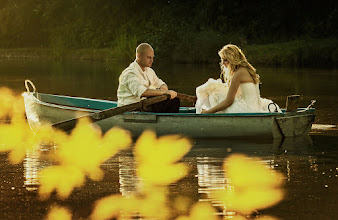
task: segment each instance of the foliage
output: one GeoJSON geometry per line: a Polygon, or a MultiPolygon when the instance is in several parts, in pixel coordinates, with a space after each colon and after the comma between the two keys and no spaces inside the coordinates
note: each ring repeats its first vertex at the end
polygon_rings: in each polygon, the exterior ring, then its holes
{"type": "Polygon", "coordinates": [[[251,45],[244,48],[244,52],[246,53],[247,57],[252,64],[269,65],[277,65],[300,66],[335,66],[338,62],[338,50],[336,46],[338,42],[338,39],[320,39],[316,40],[310,39],[312,40],[302,40],[292,41],[285,43],[277,43],[262,45],[251,45]]]}
{"type": "Polygon", "coordinates": [[[112,47],[116,55],[115,56],[121,58],[119,59],[131,60],[135,59],[135,49],[137,46],[137,39],[135,35],[129,35],[125,29],[122,29],[117,31],[114,34],[114,41],[112,47]]]}
{"type": "Polygon", "coordinates": [[[266,44],[315,38],[337,39],[337,12],[336,1],[330,0],[323,0],[319,6],[317,2],[300,1],[264,0],[259,2],[253,1],[194,0],[181,1],[177,0],[146,0],[142,1],[132,0],[113,0],[109,1],[101,0],[94,1],[84,0],[3,0],[0,4],[0,47],[5,48],[32,47],[52,47],[56,58],[66,56],[66,49],[95,48],[112,48],[117,57],[131,59],[134,55],[134,46],[141,42],[147,42],[153,45],[157,57],[168,58],[182,62],[210,62],[214,60],[215,51],[225,44],[230,42],[243,46],[255,44],[266,44]]]}

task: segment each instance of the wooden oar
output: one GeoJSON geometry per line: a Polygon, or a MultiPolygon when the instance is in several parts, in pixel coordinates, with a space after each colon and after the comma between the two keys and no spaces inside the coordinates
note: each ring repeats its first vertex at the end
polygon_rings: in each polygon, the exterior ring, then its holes
{"type": "Polygon", "coordinates": [[[186,95],[188,94],[177,93],[177,97],[180,99],[181,99],[194,103],[197,101],[197,97],[196,96],[186,95]]]}
{"type": "Polygon", "coordinates": [[[112,108],[98,112],[79,117],[53,124],[52,127],[66,131],[72,130],[75,126],[77,121],[78,120],[82,118],[88,117],[94,122],[95,122],[126,112],[131,111],[142,108],[145,109],[145,107],[165,100],[171,97],[170,96],[169,94],[165,94],[167,95],[163,95],[154,97],[147,99],[142,100],[139,102],[119,107],[112,108]]]}

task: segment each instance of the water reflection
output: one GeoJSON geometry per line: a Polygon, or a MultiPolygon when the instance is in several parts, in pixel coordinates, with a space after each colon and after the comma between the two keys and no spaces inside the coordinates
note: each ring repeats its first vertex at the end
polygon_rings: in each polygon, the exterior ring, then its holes
{"type": "Polygon", "coordinates": [[[138,191],[139,187],[140,181],[136,175],[136,171],[134,158],[131,156],[120,156],[118,157],[119,161],[119,181],[120,185],[119,190],[123,197],[124,196],[129,196],[134,193],[138,191]]]}
{"type": "MultiPolygon", "coordinates": [[[[234,152],[239,153],[243,153],[255,157],[261,158],[260,162],[271,169],[275,169],[284,174],[288,181],[290,181],[291,173],[298,173],[297,167],[292,166],[298,162],[288,156],[291,154],[296,154],[300,153],[307,155],[310,151],[310,149],[313,144],[312,139],[308,136],[281,140],[246,140],[246,141],[234,139],[235,140],[217,140],[211,141],[203,140],[199,140],[195,142],[196,145],[190,153],[190,155],[196,158],[198,185],[198,192],[200,200],[212,202],[210,203],[219,210],[225,217],[230,218],[236,214],[233,212],[229,212],[225,206],[224,208],[222,202],[214,199],[213,194],[216,190],[224,189],[233,190],[231,180],[227,176],[227,170],[224,169],[223,164],[224,159],[234,152]]],[[[309,160],[309,166],[314,166],[315,160],[311,160],[311,163],[309,160]]]]}
{"type": "Polygon", "coordinates": [[[223,158],[218,158],[203,156],[205,157],[196,157],[197,167],[197,172],[198,186],[197,190],[199,199],[199,201],[207,201],[211,203],[213,207],[217,208],[217,210],[222,210],[218,215],[232,216],[236,213],[230,212],[226,212],[226,208],[221,201],[215,200],[212,193],[216,191],[231,187],[226,183],[230,183],[230,179],[226,178],[222,165],[223,165],[223,158]]]}
{"type": "MultiPolygon", "coordinates": [[[[298,161],[288,157],[299,154],[306,155],[311,153],[311,147],[313,143],[310,136],[279,140],[273,140],[269,139],[263,140],[231,140],[227,139],[205,140],[196,140],[194,148],[189,153],[182,161],[189,164],[191,172],[185,179],[171,186],[174,194],[178,193],[186,196],[190,196],[190,199],[194,201],[208,201],[219,210],[219,215],[230,217],[234,215],[234,212],[228,212],[221,201],[216,201],[211,194],[217,190],[232,187],[231,182],[227,177],[223,165],[224,159],[234,152],[247,154],[247,155],[261,158],[261,162],[271,169],[275,169],[285,174],[287,180],[291,181],[292,172],[298,173],[298,167],[293,165],[298,161]],[[178,186],[185,183],[185,186],[178,186]]],[[[132,156],[119,156],[119,167],[120,191],[122,195],[130,195],[138,190],[141,183],[136,175],[135,162],[132,156]]],[[[313,155],[309,161],[308,167],[318,166],[313,155]]]]}
{"type": "Polygon", "coordinates": [[[38,172],[41,168],[40,163],[40,152],[35,150],[36,151],[28,151],[26,154],[26,158],[25,158],[23,163],[24,169],[24,176],[25,178],[24,185],[27,191],[37,191],[38,189],[39,182],[38,179],[38,172]]]}
{"type": "MultiPolygon", "coordinates": [[[[219,210],[218,214],[229,217],[235,214],[227,211],[220,201],[216,201],[211,195],[215,190],[231,187],[223,166],[223,160],[233,153],[242,153],[252,157],[258,157],[265,166],[283,173],[287,182],[286,187],[287,193],[293,195],[287,197],[285,202],[273,209],[277,214],[272,213],[272,215],[288,215],[288,213],[281,213],[285,206],[296,203],[298,199],[312,197],[319,198],[323,198],[324,194],[319,193],[319,188],[323,188],[334,190],[333,186],[337,181],[337,160],[330,157],[332,153],[326,156],[327,150],[319,150],[310,137],[306,136],[296,138],[280,140],[224,140],[220,139],[212,140],[196,140],[195,145],[189,153],[182,161],[188,164],[191,171],[187,177],[180,181],[169,186],[170,190],[170,196],[181,195],[188,197],[192,201],[208,201],[219,210]],[[301,186],[313,189],[311,193],[305,188],[298,188],[301,186]]],[[[101,187],[110,187],[109,191],[122,194],[124,196],[132,195],[140,189],[142,183],[136,175],[135,160],[130,152],[126,153],[122,152],[114,159],[109,160],[103,165],[107,177],[111,176],[96,184],[86,184],[86,188],[85,192],[91,192],[90,201],[102,198],[102,193],[97,189],[104,189],[101,187]],[[117,176],[111,179],[112,174],[117,176]]],[[[24,184],[26,191],[36,191],[38,188],[38,178],[37,173],[44,166],[49,166],[40,156],[42,152],[28,152],[23,165],[25,179],[24,184]]],[[[86,200],[86,195],[81,195],[82,200],[86,200]]],[[[336,149],[333,154],[338,155],[336,149]]],[[[294,214],[298,211],[293,210],[294,214]]]]}
{"type": "Polygon", "coordinates": [[[24,186],[27,191],[37,191],[39,186],[38,175],[39,171],[44,168],[44,167],[53,165],[51,161],[45,160],[46,158],[44,157],[45,153],[51,152],[55,151],[55,146],[46,146],[42,145],[44,146],[40,146],[37,148],[33,148],[36,150],[30,150],[26,152],[26,156],[23,162],[24,172],[24,186]]]}

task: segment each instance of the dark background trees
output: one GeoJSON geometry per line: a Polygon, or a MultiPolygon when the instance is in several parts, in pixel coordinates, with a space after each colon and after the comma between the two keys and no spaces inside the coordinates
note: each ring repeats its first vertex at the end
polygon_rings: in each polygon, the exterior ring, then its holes
{"type": "Polygon", "coordinates": [[[194,61],[203,62],[209,59],[210,54],[214,54],[223,45],[227,43],[234,43],[243,47],[253,44],[265,44],[303,39],[337,39],[337,1],[333,0],[310,1],[302,0],[272,0],[250,1],[204,0],[109,0],[0,0],[0,48],[37,47],[66,48],[70,49],[89,48],[111,48],[118,51],[125,51],[130,50],[139,42],[150,42],[155,48],[157,53],[163,57],[170,57],[179,62],[182,55],[191,56],[194,61]]]}

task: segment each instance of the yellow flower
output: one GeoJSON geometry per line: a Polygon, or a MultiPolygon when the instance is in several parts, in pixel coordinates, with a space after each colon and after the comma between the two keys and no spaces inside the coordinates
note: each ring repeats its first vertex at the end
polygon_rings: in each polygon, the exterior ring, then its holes
{"type": "Polygon", "coordinates": [[[62,142],[57,143],[58,147],[57,154],[57,159],[61,164],[66,165],[70,165],[78,167],[87,172],[91,175],[98,171],[100,165],[106,160],[113,156],[122,149],[126,149],[130,146],[132,142],[131,138],[130,133],[124,130],[117,128],[112,128],[103,136],[100,130],[91,125],[90,119],[80,119],[76,127],[72,132],[70,136],[65,141],[63,138],[62,142]]]}
{"type": "Polygon", "coordinates": [[[67,198],[75,187],[79,187],[84,184],[85,176],[88,175],[93,180],[98,181],[102,179],[104,174],[100,167],[104,161],[112,157],[122,149],[125,149],[131,145],[131,137],[129,132],[118,128],[112,128],[103,137],[101,131],[92,126],[90,121],[87,119],[81,119],[69,137],[62,132],[58,131],[54,133],[57,147],[55,159],[60,165],[45,168],[40,171],[40,189],[39,193],[42,198],[48,197],[50,193],[55,190],[58,192],[58,196],[63,199],[67,198]],[[57,181],[58,179],[62,179],[62,181],[57,181]]]}
{"type": "Polygon", "coordinates": [[[0,120],[3,119],[10,119],[15,116],[22,118],[23,118],[24,114],[24,104],[22,96],[16,95],[10,89],[2,87],[1,89],[0,87],[0,98],[1,96],[0,103],[0,120]]]}
{"type": "Polygon", "coordinates": [[[228,185],[224,190],[220,190],[214,193],[213,195],[217,200],[222,201],[228,210],[235,211],[244,214],[249,214],[258,209],[263,209],[276,204],[283,199],[284,192],[280,187],[283,181],[283,176],[275,171],[267,168],[257,159],[249,158],[243,155],[237,154],[233,154],[224,162],[224,168],[228,181],[228,185]]]}
{"type": "Polygon", "coordinates": [[[167,185],[176,181],[183,177],[187,174],[188,170],[187,166],[182,163],[176,163],[191,149],[191,144],[189,140],[178,135],[170,135],[157,138],[155,133],[150,131],[145,131],[139,138],[136,143],[134,149],[134,154],[137,165],[137,174],[143,181],[143,187],[137,194],[129,197],[124,197],[116,195],[110,196],[102,199],[96,203],[94,210],[91,216],[94,219],[107,219],[124,217],[125,218],[138,216],[147,219],[151,219],[155,218],[162,219],[167,219],[169,214],[169,210],[167,206],[167,185]]]}
{"type": "Polygon", "coordinates": [[[14,121],[13,123],[7,124],[0,124],[0,151],[9,151],[9,161],[13,164],[17,164],[22,162],[26,154],[26,150],[32,150],[38,146],[37,141],[33,139],[34,134],[30,128],[25,121],[14,121]]]}
{"type": "Polygon", "coordinates": [[[188,168],[185,164],[181,163],[177,163],[191,148],[191,144],[189,140],[178,135],[169,135],[157,138],[155,133],[151,131],[145,131],[137,141],[134,150],[134,154],[136,158],[137,164],[137,174],[146,184],[157,185],[169,185],[169,184],[177,181],[185,176],[188,172],[188,168]]]}
{"type": "Polygon", "coordinates": [[[39,180],[40,184],[39,191],[40,198],[44,199],[48,199],[51,192],[56,191],[59,198],[64,199],[68,197],[72,193],[73,188],[82,186],[84,184],[85,178],[83,171],[76,167],[72,166],[52,166],[42,169],[39,173],[39,180]]]}
{"type": "Polygon", "coordinates": [[[72,216],[68,209],[61,207],[57,206],[53,206],[49,212],[47,216],[46,220],[71,220],[72,218],[72,216]]]}
{"type": "Polygon", "coordinates": [[[231,180],[232,184],[237,187],[249,187],[256,186],[261,188],[268,187],[276,187],[280,186],[283,182],[283,176],[279,173],[265,167],[259,159],[251,158],[245,156],[240,154],[236,154],[229,157],[224,164],[223,167],[226,172],[227,177],[231,180]]]}
{"type": "Polygon", "coordinates": [[[119,219],[120,215],[126,216],[130,215],[135,212],[135,208],[139,207],[139,203],[136,199],[132,198],[127,198],[123,197],[120,195],[111,195],[113,196],[108,196],[101,199],[95,202],[94,210],[93,211],[91,215],[91,219],[95,220],[99,220],[114,219],[112,218],[119,219]]]}
{"type": "Polygon", "coordinates": [[[37,134],[32,131],[27,123],[27,121],[24,117],[24,108],[23,99],[21,95],[17,96],[10,90],[6,88],[0,88],[0,120],[3,118],[7,120],[6,123],[0,123],[0,152],[7,151],[9,152],[9,162],[13,164],[17,164],[22,162],[26,154],[26,150],[36,150],[41,142],[52,142],[52,136],[51,129],[46,127],[41,127],[37,134]]]}
{"type": "Polygon", "coordinates": [[[194,205],[189,216],[181,216],[176,219],[177,220],[216,220],[219,218],[215,215],[216,211],[213,207],[212,207],[210,203],[202,202],[198,202],[198,203],[194,205]]]}

